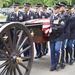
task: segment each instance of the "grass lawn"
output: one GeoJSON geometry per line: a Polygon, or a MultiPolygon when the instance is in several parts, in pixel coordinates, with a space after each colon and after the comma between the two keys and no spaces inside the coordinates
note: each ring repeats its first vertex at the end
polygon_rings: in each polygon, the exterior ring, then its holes
{"type": "Polygon", "coordinates": [[[6,19],[8,17],[6,16],[0,16],[0,19],[6,19]]]}

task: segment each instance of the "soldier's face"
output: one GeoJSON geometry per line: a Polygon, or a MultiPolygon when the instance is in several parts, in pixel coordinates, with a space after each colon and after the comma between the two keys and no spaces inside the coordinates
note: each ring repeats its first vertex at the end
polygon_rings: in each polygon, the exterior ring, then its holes
{"type": "Polygon", "coordinates": [[[65,7],[63,6],[60,7],[60,12],[64,11],[65,9],[65,7]]]}
{"type": "Polygon", "coordinates": [[[28,7],[24,8],[25,11],[29,11],[30,9],[30,7],[28,7]]]}
{"type": "Polygon", "coordinates": [[[13,8],[15,12],[18,11],[19,7],[20,6],[13,6],[13,8]]]}
{"type": "Polygon", "coordinates": [[[39,12],[40,10],[40,8],[36,8],[36,12],[39,12]]]}
{"type": "Polygon", "coordinates": [[[66,13],[68,14],[72,11],[70,9],[65,11],[67,12],[66,13]]]}
{"type": "Polygon", "coordinates": [[[54,9],[54,13],[56,14],[59,13],[60,9],[59,7],[58,9],[54,9]]]}
{"type": "Polygon", "coordinates": [[[46,13],[47,9],[42,9],[44,13],[45,11],[46,13]]]}

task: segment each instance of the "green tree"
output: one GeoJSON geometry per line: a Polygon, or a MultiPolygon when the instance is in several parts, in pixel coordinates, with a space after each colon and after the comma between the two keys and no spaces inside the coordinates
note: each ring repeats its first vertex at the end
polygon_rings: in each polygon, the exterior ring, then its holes
{"type": "Polygon", "coordinates": [[[72,4],[74,5],[75,4],[75,0],[72,0],[72,4]]]}
{"type": "MultiPolygon", "coordinates": [[[[5,4],[5,6],[12,6],[12,3],[15,2],[20,2],[21,6],[22,7],[23,7],[23,3],[28,2],[30,2],[33,6],[37,3],[40,3],[48,6],[52,6],[52,4],[56,2],[61,1],[61,0],[0,0],[1,3],[0,6],[3,4],[5,4]]],[[[68,4],[73,3],[71,4],[75,4],[75,0],[62,0],[63,1],[67,3],[68,4]]]]}

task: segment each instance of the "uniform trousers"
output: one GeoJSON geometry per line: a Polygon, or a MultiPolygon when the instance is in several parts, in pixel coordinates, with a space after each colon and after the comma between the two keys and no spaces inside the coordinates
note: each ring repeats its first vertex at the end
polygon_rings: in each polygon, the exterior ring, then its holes
{"type": "Polygon", "coordinates": [[[61,63],[65,63],[66,57],[65,59],[66,55],[65,54],[67,46],[67,39],[65,39],[62,43],[62,54],[61,59],[61,63]]]}
{"type": "Polygon", "coordinates": [[[43,53],[47,53],[48,51],[47,42],[43,42],[42,45],[42,51],[43,53]]]}
{"type": "Polygon", "coordinates": [[[50,40],[50,44],[51,56],[51,62],[52,68],[53,68],[57,67],[59,58],[61,45],[62,45],[62,41],[51,42],[50,40]]]}
{"type": "Polygon", "coordinates": [[[36,52],[36,56],[41,56],[42,55],[41,50],[41,44],[39,43],[35,43],[36,52]]]}
{"type": "Polygon", "coordinates": [[[67,63],[69,58],[68,54],[69,52],[70,57],[70,61],[72,61],[73,60],[72,55],[72,48],[73,40],[68,40],[67,44],[66,55],[66,61],[67,63]]]}
{"type": "Polygon", "coordinates": [[[74,61],[75,59],[75,40],[73,40],[74,48],[74,61]]]}

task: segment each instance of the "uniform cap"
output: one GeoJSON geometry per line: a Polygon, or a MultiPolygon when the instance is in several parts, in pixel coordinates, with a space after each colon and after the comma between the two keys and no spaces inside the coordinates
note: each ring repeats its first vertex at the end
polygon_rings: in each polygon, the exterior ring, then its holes
{"type": "Polygon", "coordinates": [[[47,9],[48,6],[44,5],[43,6],[42,8],[44,9],[47,9]]]}
{"type": "Polygon", "coordinates": [[[60,2],[56,3],[59,4],[60,6],[64,6],[68,5],[64,2],[60,2]]]}
{"type": "Polygon", "coordinates": [[[65,10],[67,10],[72,9],[73,5],[67,5],[65,8],[65,10]]]}
{"type": "Polygon", "coordinates": [[[35,7],[37,8],[42,7],[42,4],[36,4],[35,7]]]}
{"type": "Polygon", "coordinates": [[[24,3],[24,7],[30,7],[32,5],[29,3],[24,3]]]}
{"type": "Polygon", "coordinates": [[[13,6],[19,6],[21,4],[19,2],[15,2],[14,1],[13,6]]]}
{"type": "Polygon", "coordinates": [[[54,5],[53,8],[56,9],[60,8],[60,6],[58,5],[54,5]]]}

